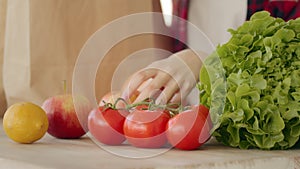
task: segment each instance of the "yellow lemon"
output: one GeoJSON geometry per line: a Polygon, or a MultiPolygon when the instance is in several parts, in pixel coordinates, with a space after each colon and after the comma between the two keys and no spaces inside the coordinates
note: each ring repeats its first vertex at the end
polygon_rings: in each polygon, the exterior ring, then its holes
{"type": "Polygon", "coordinates": [[[45,111],[39,106],[32,103],[26,102],[20,102],[22,103],[17,103],[9,107],[6,111],[3,118],[3,128],[8,137],[17,142],[22,143],[32,143],[38,140],[44,136],[47,131],[49,125],[47,116],[45,111]]]}

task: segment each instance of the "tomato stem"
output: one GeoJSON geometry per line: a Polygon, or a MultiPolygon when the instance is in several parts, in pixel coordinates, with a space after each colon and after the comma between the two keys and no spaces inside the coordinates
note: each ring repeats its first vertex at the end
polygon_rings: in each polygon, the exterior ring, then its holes
{"type": "Polygon", "coordinates": [[[110,108],[114,107],[113,106],[112,103],[108,103],[104,101],[103,101],[105,109],[110,108]]]}
{"type": "Polygon", "coordinates": [[[177,103],[169,103],[164,105],[155,103],[155,99],[151,98],[148,98],[140,102],[135,103],[133,104],[129,104],[125,99],[121,98],[117,98],[117,100],[113,103],[115,104],[109,103],[105,103],[107,102],[103,101],[105,109],[106,108],[117,109],[117,105],[120,101],[124,102],[125,106],[125,108],[124,109],[129,111],[134,108],[141,105],[145,105],[148,107],[145,109],[152,111],[158,109],[164,110],[168,110],[169,111],[171,116],[173,117],[174,116],[180,112],[184,110],[186,110],[190,107],[183,107],[181,104],[177,103]]]}
{"type": "Polygon", "coordinates": [[[148,106],[148,110],[153,110],[157,109],[168,110],[170,112],[171,116],[175,116],[177,114],[182,110],[183,110],[183,106],[182,108],[181,104],[177,103],[171,103],[164,105],[160,105],[155,103],[155,99],[151,98],[148,98],[140,102],[134,104],[128,105],[129,106],[126,108],[130,109],[136,107],[140,105],[146,105],[148,106]]]}
{"type": "Polygon", "coordinates": [[[113,109],[118,109],[116,107],[118,102],[122,101],[123,102],[124,102],[127,107],[128,104],[125,99],[119,97],[115,102],[113,105],[113,109]]]}

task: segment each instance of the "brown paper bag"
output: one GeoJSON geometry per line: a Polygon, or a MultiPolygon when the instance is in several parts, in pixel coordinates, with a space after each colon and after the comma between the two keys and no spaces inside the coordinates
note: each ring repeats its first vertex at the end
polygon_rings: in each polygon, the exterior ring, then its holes
{"type": "Polygon", "coordinates": [[[4,46],[4,44],[5,28],[6,10],[6,0],[0,0],[0,118],[2,117],[6,109],[6,101],[4,92],[3,87],[2,73],[3,69],[2,65],[3,65],[4,46]]]}
{"type": "MultiPolygon", "coordinates": [[[[67,92],[71,93],[71,84],[74,65],[81,49],[89,37],[102,26],[117,18],[133,13],[142,12],[148,12],[153,10],[152,0],[49,0],[9,0],[7,3],[7,14],[5,47],[5,51],[3,69],[3,82],[8,105],[21,101],[30,101],[40,105],[48,97],[64,93],[62,83],[63,79],[67,81],[67,92]]],[[[153,35],[146,35],[133,37],[125,40],[115,46],[101,64],[102,65],[97,76],[96,83],[96,96],[100,97],[110,90],[110,83],[114,70],[124,57],[137,50],[154,46],[154,40],[153,35]]]]}

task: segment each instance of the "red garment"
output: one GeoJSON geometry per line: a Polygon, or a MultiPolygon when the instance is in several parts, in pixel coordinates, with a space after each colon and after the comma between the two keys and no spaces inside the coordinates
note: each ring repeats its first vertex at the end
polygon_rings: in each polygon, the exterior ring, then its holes
{"type": "Polygon", "coordinates": [[[186,44],[187,36],[187,32],[186,34],[187,26],[185,21],[188,17],[188,12],[189,0],[173,0],[173,15],[177,16],[185,20],[176,20],[175,21],[175,22],[173,21],[171,28],[173,36],[178,38],[173,40],[173,52],[176,52],[185,49],[186,47],[185,42],[186,44]],[[183,22],[178,22],[178,21],[182,21],[183,22]]]}
{"type": "MultiPolygon", "coordinates": [[[[295,19],[299,17],[300,17],[300,0],[248,0],[247,19],[249,19],[253,13],[260,11],[265,10],[270,12],[271,16],[275,17],[279,17],[285,20],[295,19]]],[[[176,52],[185,49],[186,47],[185,43],[187,39],[187,29],[186,22],[174,22],[176,23],[172,23],[171,31],[172,29],[173,35],[177,37],[178,38],[174,40],[173,44],[174,48],[173,52],[176,52]],[[181,43],[178,39],[182,39],[181,43]]],[[[173,0],[173,15],[175,15],[184,19],[187,20],[188,16],[188,10],[189,0],[173,0]]]]}
{"type": "Polygon", "coordinates": [[[247,19],[250,19],[251,15],[258,11],[266,10],[266,11],[270,12],[271,16],[275,17],[279,17],[287,21],[291,19],[295,19],[299,17],[300,17],[300,1],[298,0],[248,0],[248,6],[247,15],[247,19]]]}

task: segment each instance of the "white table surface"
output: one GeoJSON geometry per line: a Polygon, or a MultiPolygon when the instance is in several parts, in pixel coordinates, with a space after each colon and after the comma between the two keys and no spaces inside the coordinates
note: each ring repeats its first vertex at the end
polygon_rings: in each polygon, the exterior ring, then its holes
{"type": "MultiPolygon", "coordinates": [[[[164,153],[148,158],[140,158],[136,159],[117,156],[101,148],[91,140],[88,136],[76,140],[67,140],[57,139],[47,134],[40,140],[32,144],[23,144],[15,143],[6,136],[2,128],[2,119],[0,119],[0,169],[40,169],[38,168],[47,169],[104,169],[108,168],[119,169],[152,169],[157,168],[162,169],[181,168],[192,169],[196,168],[215,169],[300,169],[300,149],[296,149],[281,151],[243,150],[227,147],[213,141],[208,142],[198,150],[192,151],[182,151],[174,149],[146,150],[146,151],[165,151],[164,153]]],[[[143,154],[143,150],[126,145],[115,147],[109,146],[105,148],[111,148],[121,153],[143,154]]]]}

